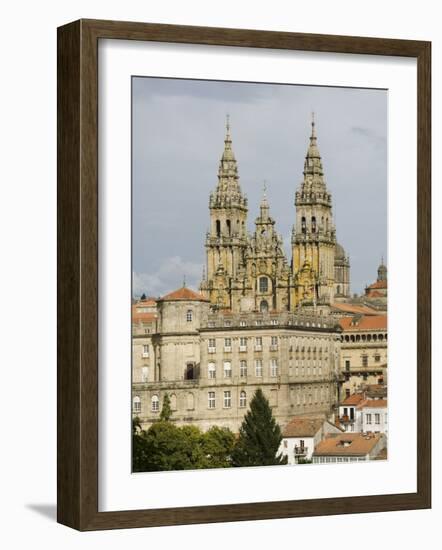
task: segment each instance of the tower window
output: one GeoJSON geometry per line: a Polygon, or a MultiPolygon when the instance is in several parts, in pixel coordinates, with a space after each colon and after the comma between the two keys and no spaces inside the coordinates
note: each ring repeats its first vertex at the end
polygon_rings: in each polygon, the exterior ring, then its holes
{"type": "Polygon", "coordinates": [[[267,277],[260,277],[259,280],[259,291],[262,293],[268,292],[268,281],[267,277]]]}
{"type": "Polygon", "coordinates": [[[186,318],[187,322],[191,322],[193,319],[193,311],[191,310],[187,310],[186,314],[186,318]]]}
{"type": "Polygon", "coordinates": [[[315,233],[316,231],[316,218],[313,216],[311,220],[312,228],[312,232],[315,233]]]}
{"type": "Polygon", "coordinates": [[[221,224],[220,220],[216,220],[216,231],[217,237],[220,237],[221,233],[221,224]]]}
{"type": "Polygon", "coordinates": [[[301,230],[304,235],[306,232],[306,218],[303,216],[301,220],[301,230]]]}
{"type": "Polygon", "coordinates": [[[231,234],[231,221],[229,220],[226,221],[228,235],[230,236],[231,234]]]}

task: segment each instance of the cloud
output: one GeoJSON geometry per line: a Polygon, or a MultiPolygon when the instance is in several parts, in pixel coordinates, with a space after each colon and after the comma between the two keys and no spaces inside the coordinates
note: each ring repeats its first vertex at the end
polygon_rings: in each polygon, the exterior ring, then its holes
{"type": "Polygon", "coordinates": [[[185,278],[186,282],[186,286],[196,290],[198,289],[202,274],[203,264],[184,260],[179,256],[171,256],[164,258],[157,270],[150,272],[133,272],[133,295],[138,296],[144,293],[150,296],[160,296],[181,287],[185,278]]]}

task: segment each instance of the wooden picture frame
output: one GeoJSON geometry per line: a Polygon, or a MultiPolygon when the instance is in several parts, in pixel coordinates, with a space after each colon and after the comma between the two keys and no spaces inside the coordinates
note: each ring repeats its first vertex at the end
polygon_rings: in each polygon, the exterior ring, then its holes
{"type": "Polygon", "coordinates": [[[94,20],[80,20],[58,28],[58,380],[58,522],[80,530],[92,530],[280,518],[429,508],[431,504],[431,405],[430,401],[431,291],[430,247],[431,153],[431,90],[430,86],[431,46],[430,42],[357,37],[307,34],[94,20]],[[290,50],[412,57],[417,59],[418,83],[418,141],[417,145],[418,163],[418,235],[417,258],[418,280],[418,314],[417,345],[418,365],[417,390],[417,417],[426,420],[420,423],[417,435],[417,493],[222,505],[107,512],[98,512],[98,184],[98,41],[103,38],[290,50]]]}

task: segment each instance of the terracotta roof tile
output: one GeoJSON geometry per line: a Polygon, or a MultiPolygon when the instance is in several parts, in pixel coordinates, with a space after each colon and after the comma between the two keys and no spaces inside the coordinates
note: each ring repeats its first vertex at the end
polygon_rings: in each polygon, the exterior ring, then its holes
{"type": "Polygon", "coordinates": [[[386,408],[387,406],[387,400],[385,399],[366,399],[358,404],[357,408],[359,409],[366,408],[386,408]]]}
{"type": "Polygon", "coordinates": [[[364,456],[371,452],[374,447],[381,439],[381,434],[374,434],[372,433],[365,435],[358,433],[344,433],[342,434],[327,434],[325,438],[316,446],[314,451],[313,456],[364,456]]]}
{"type": "Polygon", "coordinates": [[[204,301],[206,302],[210,300],[201,294],[194,291],[186,287],[181,288],[176,290],[160,298],[159,301],[204,301]]]}
{"type": "Polygon", "coordinates": [[[344,400],[341,403],[341,405],[357,405],[362,401],[366,398],[365,397],[364,394],[360,393],[356,393],[349,396],[344,400]]]}
{"type": "Polygon", "coordinates": [[[359,318],[351,317],[343,317],[339,319],[339,323],[343,330],[347,332],[356,331],[379,330],[387,330],[387,315],[364,315],[359,318]]]}
{"type": "Polygon", "coordinates": [[[324,422],[324,417],[307,417],[297,416],[292,419],[286,426],[283,431],[283,437],[313,437],[318,431],[321,427],[324,422]]]}
{"type": "Polygon", "coordinates": [[[378,315],[378,312],[376,310],[364,305],[351,304],[347,303],[340,303],[339,302],[331,304],[332,308],[344,312],[353,313],[357,314],[374,315],[378,315]]]}
{"type": "Polygon", "coordinates": [[[385,289],[388,287],[387,282],[386,280],[380,280],[382,281],[377,281],[373,283],[366,288],[370,289],[385,289]]]}

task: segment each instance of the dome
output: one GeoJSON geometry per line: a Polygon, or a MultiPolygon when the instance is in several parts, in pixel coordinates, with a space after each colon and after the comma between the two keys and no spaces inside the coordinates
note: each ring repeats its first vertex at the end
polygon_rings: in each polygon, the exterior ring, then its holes
{"type": "Polygon", "coordinates": [[[335,259],[340,260],[345,260],[346,258],[346,254],[344,248],[338,243],[336,243],[335,248],[335,259]]]}

